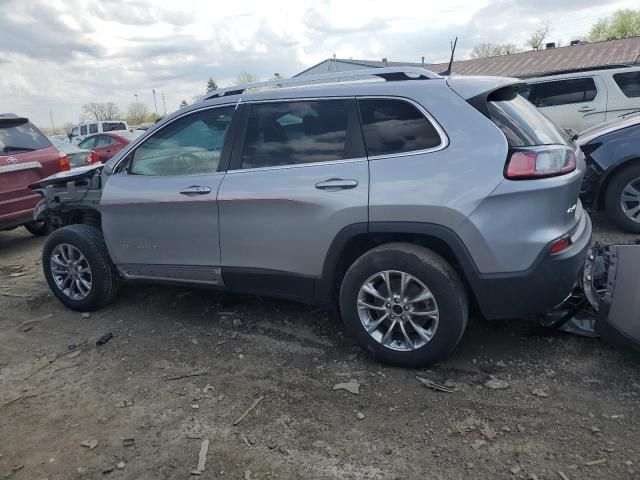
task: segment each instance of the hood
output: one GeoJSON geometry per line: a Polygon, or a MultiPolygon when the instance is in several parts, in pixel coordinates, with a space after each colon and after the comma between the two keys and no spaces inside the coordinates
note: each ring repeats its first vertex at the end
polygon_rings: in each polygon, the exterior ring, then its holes
{"type": "Polygon", "coordinates": [[[583,145],[600,136],[625,128],[640,124],[640,111],[623,117],[619,117],[606,122],[601,123],[584,130],[579,133],[576,141],[578,145],[583,145]]]}

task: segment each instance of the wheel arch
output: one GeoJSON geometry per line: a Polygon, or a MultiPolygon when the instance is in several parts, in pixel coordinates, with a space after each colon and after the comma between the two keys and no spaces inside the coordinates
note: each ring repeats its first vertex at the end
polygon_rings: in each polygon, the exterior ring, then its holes
{"type": "Polygon", "coordinates": [[[336,299],[342,279],[351,264],[363,254],[375,247],[388,243],[403,242],[422,246],[435,252],[449,262],[460,276],[466,288],[471,302],[475,304],[475,296],[468,273],[477,272],[477,268],[463,242],[452,230],[441,225],[415,222],[370,222],[351,225],[346,227],[340,231],[332,243],[325,258],[322,275],[316,286],[316,297],[323,300],[332,302],[336,299]]]}
{"type": "Polygon", "coordinates": [[[635,164],[640,165],[640,156],[633,155],[617,164],[609,170],[606,171],[605,174],[601,180],[599,185],[595,204],[596,206],[596,210],[603,210],[605,206],[606,191],[610,184],[613,178],[625,169],[635,164]]]}

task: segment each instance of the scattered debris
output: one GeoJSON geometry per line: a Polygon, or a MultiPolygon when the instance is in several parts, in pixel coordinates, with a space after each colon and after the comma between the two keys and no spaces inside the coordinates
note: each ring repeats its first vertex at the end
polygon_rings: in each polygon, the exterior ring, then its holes
{"type": "Polygon", "coordinates": [[[505,389],[510,387],[510,385],[507,381],[496,378],[491,378],[486,382],[485,382],[484,386],[495,390],[500,389],[505,389]]]}
{"type": "Polygon", "coordinates": [[[22,323],[17,328],[23,332],[27,332],[34,328],[34,324],[39,322],[50,318],[53,317],[53,314],[47,314],[41,318],[37,319],[30,320],[22,323]]]}
{"type": "Polygon", "coordinates": [[[264,396],[260,396],[259,398],[255,400],[251,406],[237,419],[231,425],[236,426],[241,423],[252,410],[256,408],[259,403],[264,399],[264,396]]]}
{"type": "Polygon", "coordinates": [[[91,313],[89,312],[84,312],[81,314],[82,318],[87,319],[91,317],[91,313]]]}
{"type": "Polygon", "coordinates": [[[203,393],[206,394],[210,393],[208,392],[214,393],[214,388],[212,385],[208,384],[203,388],[203,393]]]}
{"type": "Polygon", "coordinates": [[[510,472],[515,475],[521,472],[522,470],[522,468],[521,467],[516,465],[510,469],[510,472]]]}
{"type": "Polygon", "coordinates": [[[559,476],[560,476],[562,480],[569,480],[568,476],[564,473],[561,471],[559,471],[557,472],[559,476]]]}
{"type": "Polygon", "coordinates": [[[133,405],[133,401],[131,400],[124,400],[115,404],[116,407],[118,408],[122,408],[129,407],[133,405]]]}
{"type": "Polygon", "coordinates": [[[123,447],[130,447],[135,445],[135,439],[133,438],[124,438],[122,443],[123,445],[123,447]]]}
{"type": "Polygon", "coordinates": [[[585,462],[586,467],[587,466],[594,466],[603,464],[607,462],[607,459],[603,458],[601,459],[585,462]]]}
{"type": "MultiPolygon", "coordinates": [[[[99,313],[98,316],[100,318],[102,318],[108,315],[114,311],[112,310],[106,310],[106,311],[99,313]]],[[[120,462],[123,463],[125,462],[120,462]]]]}
{"type": "Polygon", "coordinates": [[[534,388],[532,391],[532,394],[536,396],[545,398],[549,396],[547,392],[543,389],[534,388]]]}
{"type": "Polygon", "coordinates": [[[198,343],[198,340],[194,338],[192,340],[191,338],[191,343],[195,345],[199,344],[198,343]]]}
{"type": "Polygon", "coordinates": [[[198,465],[196,469],[189,472],[193,475],[201,475],[205,470],[206,459],[209,446],[209,440],[207,439],[202,440],[198,458],[198,465]]]}
{"type": "Polygon", "coordinates": [[[485,440],[480,439],[476,439],[473,443],[472,441],[471,447],[472,449],[477,450],[483,446],[487,443],[485,440]]]}
{"type": "Polygon", "coordinates": [[[94,439],[90,439],[88,440],[84,440],[81,444],[81,446],[89,449],[92,450],[97,447],[98,443],[98,440],[94,439]]]}
{"type": "Polygon", "coordinates": [[[116,466],[117,468],[121,470],[125,468],[126,467],[126,463],[123,461],[119,462],[116,466]]]}
{"type": "Polygon", "coordinates": [[[107,467],[102,471],[103,475],[109,474],[113,472],[114,470],[114,468],[112,467],[107,467]]]}
{"type": "Polygon", "coordinates": [[[16,278],[21,277],[27,275],[27,272],[13,272],[15,273],[10,273],[9,276],[11,278],[16,278]]]}
{"type": "Polygon", "coordinates": [[[96,346],[101,346],[105,344],[110,340],[114,337],[113,336],[112,332],[109,332],[105,334],[96,341],[96,346]]]}
{"type": "Polygon", "coordinates": [[[359,393],[360,383],[353,379],[348,382],[344,383],[339,383],[334,385],[333,388],[334,391],[339,390],[345,390],[353,394],[358,395],[359,395],[359,393]]]}
{"type": "Polygon", "coordinates": [[[31,296],[30,295],[22,294],[17,294],[5,291],[0,291],[0,295],[8,297],[21,298],[31,298],[31,296]]]}
{"type": "Polygon", "coordinates": [[[363,420],[365,418],[365,414],[364,414],[361,412],[357,412],[356,415],[357,418],[361,420],[363,420]]]}
{"type": "Polygon", "coordinates": [[[167,378],[170,381],[193,377],[204,376],[209,375],[209,371],[203,371],[201,372],[195,372],[176,376],[167,378]]]}
{"type": "Polygon", "coordinates": [[[445,392],[448,393],[452,393],[456,391],[454,388],[450,388],[436,383],[428,379],[418,376],[414,377],[426,387],[429,388],[439,391],[445,392]]]}
{"type": "Polygon", "coordinates": [[[482,435],[486,438],[490,440],[494,439],[497,435],[497,433],[495,429],[491,427],[488,423],[482,421],[482,425],[479,430],[482,435]]]}

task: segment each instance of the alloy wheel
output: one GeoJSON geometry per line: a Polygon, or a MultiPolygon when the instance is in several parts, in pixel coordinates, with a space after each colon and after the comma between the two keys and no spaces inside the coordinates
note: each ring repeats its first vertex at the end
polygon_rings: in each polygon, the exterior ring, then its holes
{"type": "Polygon", "coordinates": [[[72,245],[63,243],[56,246],[52,251],[50,258],[50,267],[53,278],[56,285],[64,295],[74,300],[83,300],[88,296],[92,288],[92,275],[90,266],[86,258],[77,248],[72,245]]]}
{"type": "Polygon", "coordinates": [[[365,281],[358,293],[357,305],[359,317],[363,326],[369,335],[379,343],[390,349],[400,351],[410,351],[418,349],[426,345],[434,337],[439,321],[439,312],[436,300],[429,288],[417,278],[406,272],[391,270],[375,273],[365,281]]]}
{"type": "Polygon", "coordinates": [[[620,204],[623,212],[628,218],[637,223],[640,223],[640,178],[636,178],[627,184],[622,191],[620,199],[620,204]]]}

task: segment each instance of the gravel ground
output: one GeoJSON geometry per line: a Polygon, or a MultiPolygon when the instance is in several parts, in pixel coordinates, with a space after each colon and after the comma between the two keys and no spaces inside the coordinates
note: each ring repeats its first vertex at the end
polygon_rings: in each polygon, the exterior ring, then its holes
{"type": "MultiPolygon", "coordinates": [[[[0,233],[0,291],[20,296],[0,295],[0,477],[20,479],[193,479],[202,442],[209,440],[205,471],[198,478],[263,479],[286,478],[397,479],[565,479],[640,478],[640,373],[636,356],[615,349],[601,341],[558,333],[542,335],[529,322],[490,322],[474,317],[459,347],[449,360],[429,369],[415,371],[385,367],[370,360],[345,334],[340,321],[333,312],[279,300],[162,286],[125,286],[114,304],[89,316],[66,310],[50,293],[42,277],[39,258],[42,242],[21,229],[0,233]],[[448,387],[449,393],[425,387],[416,375],[448,387]],[[359,384],[359,394],[333,388],[337,383],[359,384]],[[95,340],[110,331],[114,338],[98,348],[95,340]]],[[[597,217],[594,239],[604,242],[632,242],[637,237],[621,234],[597,217]]]]}

